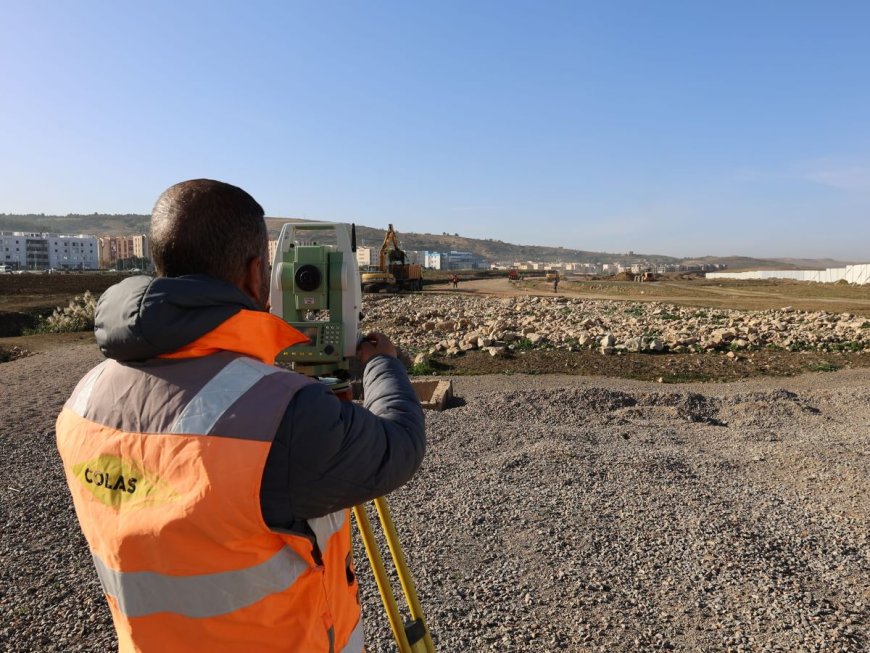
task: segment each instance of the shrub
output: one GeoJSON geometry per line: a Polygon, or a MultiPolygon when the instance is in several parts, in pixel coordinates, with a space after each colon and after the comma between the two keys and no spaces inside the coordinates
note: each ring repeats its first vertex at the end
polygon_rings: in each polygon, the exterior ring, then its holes
{"type": "Polygon", "coordinates": [[[427,376],[432,375],[436,373],[432,368],[429,363],[415,363],[411,365],[408,371],[409,375],[414,376],[427,376]]]}
{"type": "Polygon", "coordinates": [[[78,296],[71,300],[68,306],[64,308],[57,307],[52,314],[40,321],[35,331],[45,333],[60,333],[92,330],[94,326],[94,316],[96,305],[96,298],[87,290],[82,296],[78,296]]]}

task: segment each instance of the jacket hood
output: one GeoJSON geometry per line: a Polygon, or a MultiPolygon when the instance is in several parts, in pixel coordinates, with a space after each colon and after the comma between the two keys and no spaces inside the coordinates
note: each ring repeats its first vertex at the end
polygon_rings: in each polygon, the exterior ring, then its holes
{"type": "Polygon", "coordinates": [[[124,280],[105,291],[98,301],[95,314],[95,336],[101,351],[106,357],[120,361],[144,360],[173,352],[206,334],[243,309],[259,310],[248,296],[235,286],[204,275],[190,275],[170,278],[162,277],[135,276],[124,280]]]}

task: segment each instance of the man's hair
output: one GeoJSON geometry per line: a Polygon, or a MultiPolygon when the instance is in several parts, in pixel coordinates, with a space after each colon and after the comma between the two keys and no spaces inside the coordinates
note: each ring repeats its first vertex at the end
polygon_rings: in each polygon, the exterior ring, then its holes
{"type": "MultiPolygon", "coordinates": [[[[153,260],[158,276],[171,277],[193,274],[205,274],[236,285],[244,278],[246,267],[251,258],[267,256],[268,238],[263,209],[247,192],[233,185],[208,179],[198,179],[181,182],[170,187],[159,197],[152,212],[150,228],[150,245],[153,260]]],[[[268,258],[262,264],[268,266],[268,258]]]]}

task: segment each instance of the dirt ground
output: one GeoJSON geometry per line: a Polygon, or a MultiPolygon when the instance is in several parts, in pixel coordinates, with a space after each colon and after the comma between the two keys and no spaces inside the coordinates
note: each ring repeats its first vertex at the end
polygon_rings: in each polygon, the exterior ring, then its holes
{"type": "MultiPolygon", "coordinates": [[[[799,310],[870,315],[870,285],[826,284],[785,280],[709,280],[701,278],[671,279],[649,283],[638,283],[627,281],[587,280],[577,277],[562,278],[558,286],[558,295],[591,299],[637,301],[657,301],[690,306],[727,308],[745,310],[761,310],[780,309],[788,306],[799,310]]],[[[504,278],[460,280],[457,291],[463,293],[507,296],[524,295],[554,296],[553,285],[542,277],[526,277],[522,282],[512,282],[504,278]]],[[[446,283],[427,286],[427,292],[456,292],[446,283]]]]}
{"type": "MultiPolygon", "coordinates": [[[[596,352],[525,351],[500,360],[475,351],[449,361],[456,399],[448,410],[427,414],[427,459],[414,480],[389,498],[438,651],[765,651],[836,651],[862,653],[870,649],[870,572],[868,568],[869,354],[754,352],[732,359],[721,353],[604,356],[596,352]],[[733,383],[691,383],[704,380],[737,381],[733,383]]],[[[90,332],[0,337],[0,349],[20,358],[1,365],[4,385],[0,407],[0,560],[0,596],[0,651],[115,651],[117,641],[88,550],[75,519],[54,442],[54,419],[78,379],[102,358],[90,332]]],[[[360,567],[367,651],[379,653],[395,650],[366,564],[360,567]]],[[[860,308],[863,296],[845,296],[846,288],[824,289],[805,301],[860,308]]],[[[482,288],[460,282],[460,292],[545,292],[543,283],[514,288],[496,279],[482,288]]],[[[786,288],[778,297],[749,298],[764,303],[787,302],[797,308],[801,289],[786,288]]],[[[90,288],[70,282],[69,290],[48,285],[46,296],[68,298],[90,288]]],[[[735,285],[734,302],[745,292],[778,293],[773,289],[735,285]]],[[[645,298],[650,285],[624,290],[629,301],[645,298]]],[[[38,303],[43,295],[20,293],[38,303]]]]}
{"type": "MultiPolygon", "coordinates": [[[[605,356],[593,351],[566,352],[524,351],[496,360],[485,353],[471,352],[456,358],[433,358],[430,372],[442,374],[562,374],[627,378],[674,383],[698,381],[729,381],[760,376],[790,376],[810,372],[829,372],[844,369],[870,367],[870,353],[846,353],[760,351],[742,354],[732,359],[720,353],[694,354],[628,354],[605,356]]],[[[768,310],[790,306],[796,309],[870,315],[870,287],[785,281],[734,281],[695,279],[675,279],[651,283],[569,279],[559,283],[559,295],[592,299],[632,301],[660,301],[703,307],[719,307],[749,310],[768,310]]],[[[87,290],[98,294],[124,277],[118,274],[67,274],[53,275],[26,274],[22,275],[0,275],[0,337],[0,357],[0,363],[35,352],[67,347],[83,341],[93,341],[91,334],[44,334],[21,336],[22,331],[33,326],[38,315],[43,315],[87,290]]],[[[521,282],[511,282],[506,278],[462,279],[456,291],[448,283],[427,285],[425,292],[503,296],[524,295],[553,296],[552,284],[539,277],[529,277],[521,282]]]]}
{"type": "Polygon", "coordinates": [[[58,306],[66,306],[70,300],[88,290],[96,296],[123,279],[125,275],[114,273],[73,273],[47,274],[28,273],[24,274],[0,274],[0,338],[20,335],[23,332],[34,327],[39,317],[49,314],[58,306]]]}

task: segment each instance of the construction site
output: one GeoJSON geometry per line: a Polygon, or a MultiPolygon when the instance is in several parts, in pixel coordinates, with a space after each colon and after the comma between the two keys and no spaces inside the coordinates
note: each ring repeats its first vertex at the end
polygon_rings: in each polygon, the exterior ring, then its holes
{"type": "MultiPolygon", "coordinates": [[[[646,283],[562,280],[556,293],[544,276],[510,280],[507,275],[493,279],[429,280],[423,291],[364,294],[362,328],[383,330],[399,345],[426,409],[428,452],[420,474],[388,498],[435,648],[444,651],[709,651],[865,651],[870,644],[870,569],[867,564],[870,460],[870,298],[867,287],[787,281],[670,281],[646,283]]],[[[3,365],[0,485],[5,525],[0,539],[3,586],[18,588],[2,596],[4,650],[105,650],[116,646],[112,623],[67,497],[56,501],[51,489],[63,481],[54,449],[54,419],[77,378],[102,359],[90,333],[35,333],[0,339],[7,361],[3,365]]],[[[62,304],[94,284],[100,276],[34,277],[1,276],[6,315],[62,304]]],[[[368,565],[358,564],[368,651],[394,651],[396,645],[368,565]]],[[[357,540],[356,560],[366,556],[357,540]]]]}

